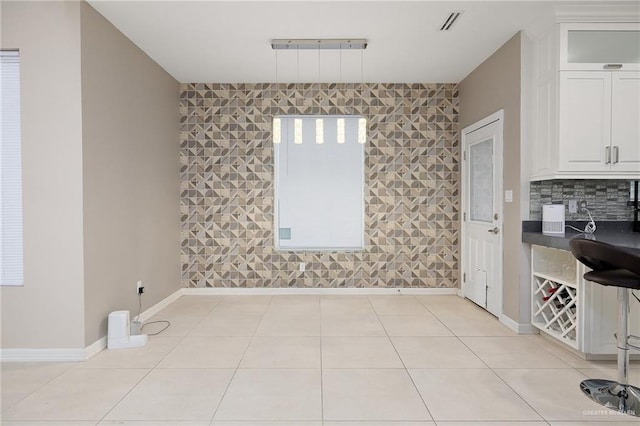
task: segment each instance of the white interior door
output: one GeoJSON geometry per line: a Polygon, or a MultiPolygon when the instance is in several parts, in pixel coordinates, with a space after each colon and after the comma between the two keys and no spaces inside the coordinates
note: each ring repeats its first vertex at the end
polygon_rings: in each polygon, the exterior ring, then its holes
{"type": "Polygon", "coordinates": [[[464,296],[498,317],[502,312],[502,140],[502,111],[498,112],[463,130],[463,147],[464,151],[463,172],[464,177],[463,250],[464,296]]]}

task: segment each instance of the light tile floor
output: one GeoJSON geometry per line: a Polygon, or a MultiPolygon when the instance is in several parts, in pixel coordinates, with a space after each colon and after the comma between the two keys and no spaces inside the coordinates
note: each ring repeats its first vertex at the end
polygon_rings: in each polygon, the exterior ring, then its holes
{"type": "MultiPolygon", "coordinates": [[[[84,363],[2,363],[2,425],[83,425],[298,426],[470,426],[541,425],[564,426],[616,424],[621,425],[640,425],[640,419],[611,413],[581,395],[577,384],[588,377],[615,378],[615,362],[588,362],[538,336],[517,336],[485,311],[457,296],[183,296],[153,318],[170,320],[173,325],[159,336],[153,336],[143,349],[106,350],[84,363]]],[[[640,383],[640,365],[632,364],[631,383],[640,383]]]]}

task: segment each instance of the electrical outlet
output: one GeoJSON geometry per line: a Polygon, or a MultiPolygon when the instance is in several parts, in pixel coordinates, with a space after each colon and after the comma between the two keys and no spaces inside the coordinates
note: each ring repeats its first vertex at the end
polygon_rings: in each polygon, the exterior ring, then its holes
{"type": "Polygon", "coordinates": [[[584,200],[580,200],[578,203],[578,205],[581,211],[582,210],[587,209],[587,202],[584,200]]]}
{"type": "Polygon", "coordinates": [[[304,272],[305,270],[305,264],[304,262],[300,262],[299,265],[299,270],[300,272],[304,272]]]}
{"type": "Polygon", "coordinates": [[[136,294],[142,294],[144,290],[144,288],[141,280],[136,282],[136,294]]]}

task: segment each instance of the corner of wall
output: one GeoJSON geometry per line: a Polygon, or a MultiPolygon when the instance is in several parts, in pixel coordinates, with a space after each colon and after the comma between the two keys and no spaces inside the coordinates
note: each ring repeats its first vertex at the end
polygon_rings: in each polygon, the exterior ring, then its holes
{"type": "Polygon", "coordinates": [[[107,334],[107,315],[112,311],[124,309],[137,314],[138,304],[136,282],[141,280],[146,289],[142,302],[143,309],[158,302],[180,288],[180,247],[179,98],[179,83],[91,6],[83,1],[81,19],[82,64],[83,186],[85,293],[84,303],[85,319],[85,345],[90,345],[107,334]]]}

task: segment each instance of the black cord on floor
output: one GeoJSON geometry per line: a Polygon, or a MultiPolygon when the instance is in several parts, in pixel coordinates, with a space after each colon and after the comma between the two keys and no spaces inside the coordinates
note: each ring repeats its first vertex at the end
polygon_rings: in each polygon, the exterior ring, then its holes
{"type": "Polygon", "coordinates": [[[166,326],[159,331],[155,333],[148,333],[149,336],[154,336],[159,334],[166,330],[170,325],[171,325],[169,321],[165,320],[160,320],[158,321],[154,321],[146,322],[142,325],[141,330],[147,325],[151,324],[162,323],[166,323],[166,326]]]}
{"type": "MultiPolygon", "coordinates": [[[[143,323],[140,329],[140,332],[147,325],[151,324],[162,323],[166,323],[166,326],[159,331],[155,333],[151,333],[147,334],[150,336],[154,336],[159,334],[166,330],[170,325],[171,325],[169,321],[163,320],[160,320],[156,321],[152,321],[143,323]]],[[[137,317],[138,321],[139,320],[141,312],[141,303],[142,293],[138,293],[139,303],[139,309],[137,317]]]]}

